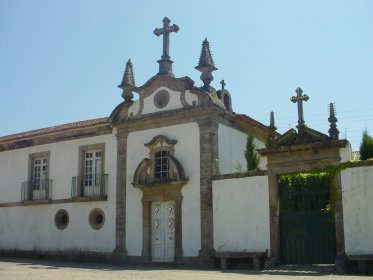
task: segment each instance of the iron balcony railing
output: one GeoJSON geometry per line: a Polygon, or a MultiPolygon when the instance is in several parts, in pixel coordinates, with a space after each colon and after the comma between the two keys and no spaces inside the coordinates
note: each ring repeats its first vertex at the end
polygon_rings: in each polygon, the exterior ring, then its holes
{"type": "Polygon", "coordinates": [[[102,197],[107,196],[108,174],[85,174],[87,175],[72,177],[72,183],[71,194],[72,198],[85,197],[102,197]]]}
{"type": "Polygon", "coordinates": [[[52,180],[48,179],[45,179],[41,180],[32,180],[24,182],[22,182],[21,199],[23,201],[34,201],[47,200],[51,200],[52,196],[52,180]]]}

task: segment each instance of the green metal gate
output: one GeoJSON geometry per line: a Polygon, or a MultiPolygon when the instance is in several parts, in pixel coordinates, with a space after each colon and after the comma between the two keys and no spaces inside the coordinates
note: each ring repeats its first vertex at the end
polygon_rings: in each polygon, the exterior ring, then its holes
{"type": "Polygon", "coordinates": [[[287,264],[330,264],[335,262],[336,252],[335,227],[335,220],[331,205],[331,178],[325,174],[298,174],[296,175],[284,175],[279,177],[280,205],[280,246],[282,263],[287,264]]]}

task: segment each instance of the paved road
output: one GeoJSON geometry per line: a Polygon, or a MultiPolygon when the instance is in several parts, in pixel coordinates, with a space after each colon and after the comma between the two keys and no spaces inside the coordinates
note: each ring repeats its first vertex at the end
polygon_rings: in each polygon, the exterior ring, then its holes
{"type": "Polygon", "coordinates": [[[46,279],[61,280],[96,280],[94,279],[106,280],[121,279],[119,280],[134,279],[170,280],[189,279],[195,280],[204,279],[216,279],[220,280],[231,279],[257,279],[264,280],[268,279],[272,280],[289,279],[326,279],[330,280],[335,279],[366,279],[366,277],[360,276],[347,276],[333,275],[333,271],[332,267],[324,266],[283,266],[275,269],[259,272],[244,270],[230,270],[226,272],[222,272],[217,270],[195,270],[164,268],[145,266],[116,266],[100,264],[72,263],[37,260],[9,259],[0,259],[0,280],[42,280],[46,279]]]}

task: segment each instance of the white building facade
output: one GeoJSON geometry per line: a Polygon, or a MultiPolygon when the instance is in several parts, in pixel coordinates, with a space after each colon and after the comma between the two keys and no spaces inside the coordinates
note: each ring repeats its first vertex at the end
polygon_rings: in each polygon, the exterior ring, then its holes
{"type": "MultiPolygon", "coordinates": [[[[244,156],[246,138],[249,131],[254,135],[257,147],[263,148],[268,128],[246,116],[232,113],[230,93],[223,88],[217,91],[209,85],[212,79],[211,72],[215,69],[206,39],[203,44],[200,62],[197,67],[203,74],[204,87],[198,89],[189,77],[175,79],[168,54],[168,46],[164,46],[159,73],[139,88],[135,85],[131,61],[127,63],[121,86],[124,102],[116,107],[108,118],[84,121],[6,136],[0,138],[0,189],[2,194],[0,198],[0,250],[1,254],[40,255],[115,260],[125,262],[171,262],[202,263],[211,262],[214,250],[214,242],[212,177],[219,173],[233,173],[239,164],[244,171],[246,163],[244,156]],[[133,101],[133,92],[137,93],[139,98],[133,101]]],[[[267,235],[262,250],[268,249],[269,240],[267,235]]],[[[163,31],[169,36],[165,18],[163,31]]]]}

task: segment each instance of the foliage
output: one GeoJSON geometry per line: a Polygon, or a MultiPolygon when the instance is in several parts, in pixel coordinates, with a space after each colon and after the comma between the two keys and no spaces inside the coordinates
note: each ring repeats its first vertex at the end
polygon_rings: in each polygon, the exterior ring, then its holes
{"type": "Polygon", "coordinates": [[[280,176],[279,181],[279,187],[281,199],[281,208],[285,211],[305,211],[321,209],[328,212],[332,210],[332,196],[331,179],[330,175],[324,172],[319,173],[302,173],[280,176]]]}
{"type": "Polygon", "coordinates": [[[252,134],[248,132],[246,147],[245,153],[245,157],[247,162],[247,169],[248,171],[257,170],[260,160],[259,154],[257,153],[254,141],[254,138],[252,134]]]}
{"type": "Polygon", "coordinates": [[[366,160],[372,158],[373,158],[373,137],[369,135],[367,130],[365,128],[364,132],[363,130],[362,141],[360,145],[360,159],[362,160],[366,160]]]}
{"type": "Polygon", "coordinates": [[[324,184],[330,184],[330,195],[331,193],[330,201],[330,205],[325,205],[325,210],[331,211],[335,212],[336,200],[341,198],[337,196],[336,188],[333,179],[336,175],[342,171],[352,166],[356,162],[352,161],[348,161],[335,166],[330,165],[325,167],[321,169],[316,169],[311,171],[307,173],[297,173],[285,175],[281,175],[279,178],[279,187],[281,191],[281,186],[290,185],[289,190],[287,195],[291,195],[291,192],[295,192],[303,190],[310,190],[311,186],[320,184],[323,189],[326,185],[324,184]]]}

